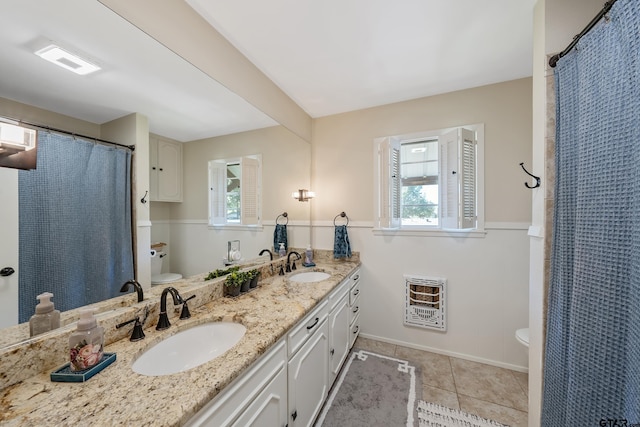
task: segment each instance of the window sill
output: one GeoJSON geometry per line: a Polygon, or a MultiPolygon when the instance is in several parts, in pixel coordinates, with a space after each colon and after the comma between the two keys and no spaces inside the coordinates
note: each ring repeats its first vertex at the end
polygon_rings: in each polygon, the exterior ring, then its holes
{"type": "Polygon", "coordinates": [[[486,231],[482,229],[466,230],[453,230],[431,229],[410,229],[406,228],[402,229],[393,229],[373,228],[373,234],[376,236],[408,236],[431,237],[442,237],[465,238],[484,238],[486,235],[486,231]]]}
{"type": "Polygon", "coordinates": [[[242,231],[263,231],[263,227],[262,224],[256,225],[247,225],[231,224],[227,224],[213,225],[209,224],[207,228],[214,230],[219,230],[242,231]]]}

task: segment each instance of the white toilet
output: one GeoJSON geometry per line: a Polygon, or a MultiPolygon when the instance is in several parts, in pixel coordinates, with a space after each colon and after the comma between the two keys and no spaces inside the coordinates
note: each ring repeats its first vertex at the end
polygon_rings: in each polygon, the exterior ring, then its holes
{"type": "Polygon", "coordinates": [[[162,268],[163,258],[167,255],[165,252],[159,251],[151,250],[151,285],[159,285],[171,283],[176,281],[182,279],[182,275],[175,273],[162,273],[162,268]]]}
{"type": "Polygon", "coordinates": [[[522,344],[527,347],[529,347],[529,328],[527,328],[517,329],[515,335],[517,340],[522,344]]]}

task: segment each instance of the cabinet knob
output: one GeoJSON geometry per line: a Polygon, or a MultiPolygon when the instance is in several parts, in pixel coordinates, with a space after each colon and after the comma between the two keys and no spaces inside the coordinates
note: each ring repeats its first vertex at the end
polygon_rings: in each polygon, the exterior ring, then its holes
{"type": "Polygon", "coordinates": [[[152,167],[152,170],[156,170],[156,167],[152,167]]]}
{"type": "Polygon", "coordinates": [[[294,422],[297,417],[297,410],[295,411],[291,414],[293,421],[294,419],[294,422]]]}
{"type": "Polygon", "coordinates": [[[163,171],[163,168],[159,168],[160,171],[163,171]]]}
{"type": "Polygon", "coordinates": [[[359,306],[356,306],[354,310],[353,309],[353,313],[357,313],[359,310],[359,306]]]}
{"type": "Polygon", "coordinates": [[[331,349],[330,354],[332,357],[334,355],[335,351],[335,349],[331,349]]]}

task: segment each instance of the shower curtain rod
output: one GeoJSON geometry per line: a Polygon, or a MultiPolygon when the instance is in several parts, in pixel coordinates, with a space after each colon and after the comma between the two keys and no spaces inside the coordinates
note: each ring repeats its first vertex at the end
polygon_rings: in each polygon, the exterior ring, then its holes
{"type": "Polygon", "coordinates": [[[135,145],[126,145],[94,137],[84,135],[64,130],[42,125],[32,123],[4,116],[0,117],[0,121],[5,122],[12,124],[25,125],[49,131],[60,133],[98,142],[108,144],[114,145],[120,147],[130,149],[131,151],[135,151],[135,145]]]}
{"type": "Polygon", "coordinates": [[[589,32],[611,8],[617,0],[611,0],[606,2],[601,10],[589,23],[579,34],[575,36],[573,40],[566,49],[558,54],[552,56],[549,60],[549,65],[554,69],[559,59],[561,58],[571,51],[583,36],[589,32]]]}

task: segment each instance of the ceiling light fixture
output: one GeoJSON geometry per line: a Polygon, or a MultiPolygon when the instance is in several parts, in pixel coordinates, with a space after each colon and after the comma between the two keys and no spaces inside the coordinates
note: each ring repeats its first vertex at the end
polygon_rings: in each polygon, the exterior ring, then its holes
{"type": "Polygon", "coordinates": [[[100,67],[71,53],[56,45],[52,44],[35,52],[35,54],[46,60],[75,73],[81,75],[85,75],[100,70],[100,67]]]}
{"type": "Polygon", "coordinates": [[[292,197],[297,200],[303,202],[309,201],[311,198],[315,197],[315,193],[311,191],[304,189],[298,189],[300,190],[292,192],[292,197]]]}

